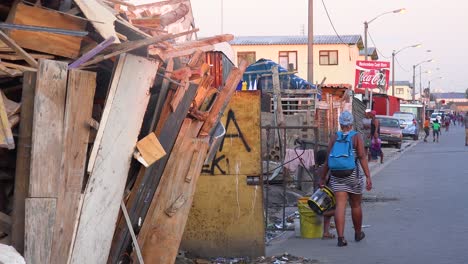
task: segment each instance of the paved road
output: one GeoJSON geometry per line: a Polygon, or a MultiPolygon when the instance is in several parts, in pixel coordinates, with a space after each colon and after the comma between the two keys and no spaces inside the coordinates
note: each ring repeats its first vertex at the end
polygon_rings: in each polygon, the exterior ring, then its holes
{"type": "Polygon", "coordinates": [[[452,128],[450,132],[445,132],[438,143],[420,143],[404,152],[401,156],[385,167],[373,178],[374,190],[365,194],[367,200],[364,204],[364,225],[370,225],[364,230],[368,236],[360,243],[353,242],[354,233],[348,211],[345,234],[350,244],[344,248],[336,248],[336,240],[323,241],[319,239],[311,240],[294,238],[292,231],[267,248],[267,255],[276,255],[286,252],[298,256],[302,256],[317,260],[321,263],[435,263],[468,263],[468,147],[464,147],[464,128],[452,128]]]}

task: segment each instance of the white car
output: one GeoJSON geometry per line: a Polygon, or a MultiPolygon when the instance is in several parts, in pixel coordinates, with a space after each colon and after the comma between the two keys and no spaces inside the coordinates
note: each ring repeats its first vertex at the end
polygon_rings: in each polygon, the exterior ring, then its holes
{"type": "Polygon", "coordinates": [[[438,116],[439,118],[438,117],[440,123],[441,119],[443,113],[438,112],[434,112],[433,114],[432,112],[430,119],[430,123],[433,123],[437,118],[438,116]]]}
{"type": "Polygon", "coordinates": [[[399,119],[400,125],[401,128],[404,129],[408,126],[413,124],[413,119],[414,121],[415,117],[413,113],[405,112],[395,112],[392,116],[398,119],[399,119]]]}

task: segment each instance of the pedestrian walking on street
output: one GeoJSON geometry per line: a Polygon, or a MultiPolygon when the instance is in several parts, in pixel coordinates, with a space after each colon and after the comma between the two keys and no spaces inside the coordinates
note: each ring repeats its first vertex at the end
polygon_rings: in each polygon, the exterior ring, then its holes
{"type": "Polygon", "coordinates": [[[363,189],[365,184],[368,191],[372,190],[372,183],[366,155],[364,148],[364,143],[362,138],[358,132],[353,131],[353,117],[350,112],[345,111],[340,114],[339,121],[341,128],[341,132],[339,132],[331,138],[328,147],[328,159],[324,166],[324,169],[322,173],[320,185],[323,186],[326,181],[327,174],[330,170],[330,184],[331,188],[334,192],[336,200],[335,221],[338,237],[338,241],[337,246],[342,247],[347,245],[347,241],[344,237],[345,213],[348,197],[350,202],[352,217],[355,233],[355,241],[359,242],[366,236],[362,230],[362,210],[361,205],[363,189]],[[335,141],[341,148],[345,138],[349,144],[348,149],[349,154],[345,157],[353,160],[346,160],[346,163],[350,162],[355,165],[354,169],[348,174],[335,170],[333,166],[337,166],[334,159],[344,156],[335,154],[336,146],[335,141]]]}
{"type": "Polygon", "coordinates": [[[446,115],[445,120],[445,131],[447,132],[449,131],[449,127],[451,122],[450,116],[448,115],[446,115]]]}
{"type": "Polygon", "coordinates": [[[372,116],[371,109],[366,109],[365,112],[365,116],[362,121],[362,130],[364,142],[364,145],[365,151],[369,161],[370,161],[371,157],[370,151],[371,141],[371,130],[372,116]]]}
{"type": "Polygon", "coordinates": [[[439,134],[441,129],[441,125],[437,119],[433,122],[432,129],[433,127],[433,142],[439,142],[439,134]]]}
{"type": "Polygon", "coordinates": [[[380,157],[380,162],[383,163],[384,154],[383,153],[380,142],[381,142],[380,135],[380,123],[378,119],[376,117],[376,111],[371,111],[371,145],[370,151],[371,155],[371,159],[368,161],[377,159],[377,157],[380,157]]]}
{"type": "Polygon", "coordinates": [[[429,117],[426,117],[424,123],[423,127],[424,127],[425,136],[424,138],[424,142],[427,142],[427,139],[429,135],[430,129],[430,121],[429,117]]]}
{"type": "Polygon", "coordinates": [[[465,131],[465,146],[468,146],[468,112],[466,112],[465,115],[464,119],[465,131]]]}

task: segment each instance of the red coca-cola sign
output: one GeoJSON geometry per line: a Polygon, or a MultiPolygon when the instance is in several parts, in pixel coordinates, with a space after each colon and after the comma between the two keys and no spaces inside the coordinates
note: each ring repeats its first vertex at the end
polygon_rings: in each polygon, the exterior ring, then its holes
{"type": "Polygon", "coordinates": [[[357,61],[356,66],[355,84],[355,88],[362,88],[377,89],[380,91],[384,91],[388,89],[389,78],[390,66],[390,62],[374,61],[357,61]]]}

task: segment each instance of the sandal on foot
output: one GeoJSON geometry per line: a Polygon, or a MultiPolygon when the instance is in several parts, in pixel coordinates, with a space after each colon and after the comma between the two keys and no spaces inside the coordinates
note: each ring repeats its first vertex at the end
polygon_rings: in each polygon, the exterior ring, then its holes
{"type": "Polygon", "coordinates": [[[345,237],[338,237],[338,241],[337,245],[338,247],[342,247],[347,246],[347,241],[343,238],[345,237]]]}
{"type": "Polygon", "coordinates": [[[355,234],[355,241],[358,242],[365,238],[365,233],[361,231],[359,234],[355,234]]]}
{"type": "Polygon", "coordinates": [[[335,237],[335,235],[331,233],[324,233],[322,237],[323,240],[332,239],[336,238],[335,237]]]}

